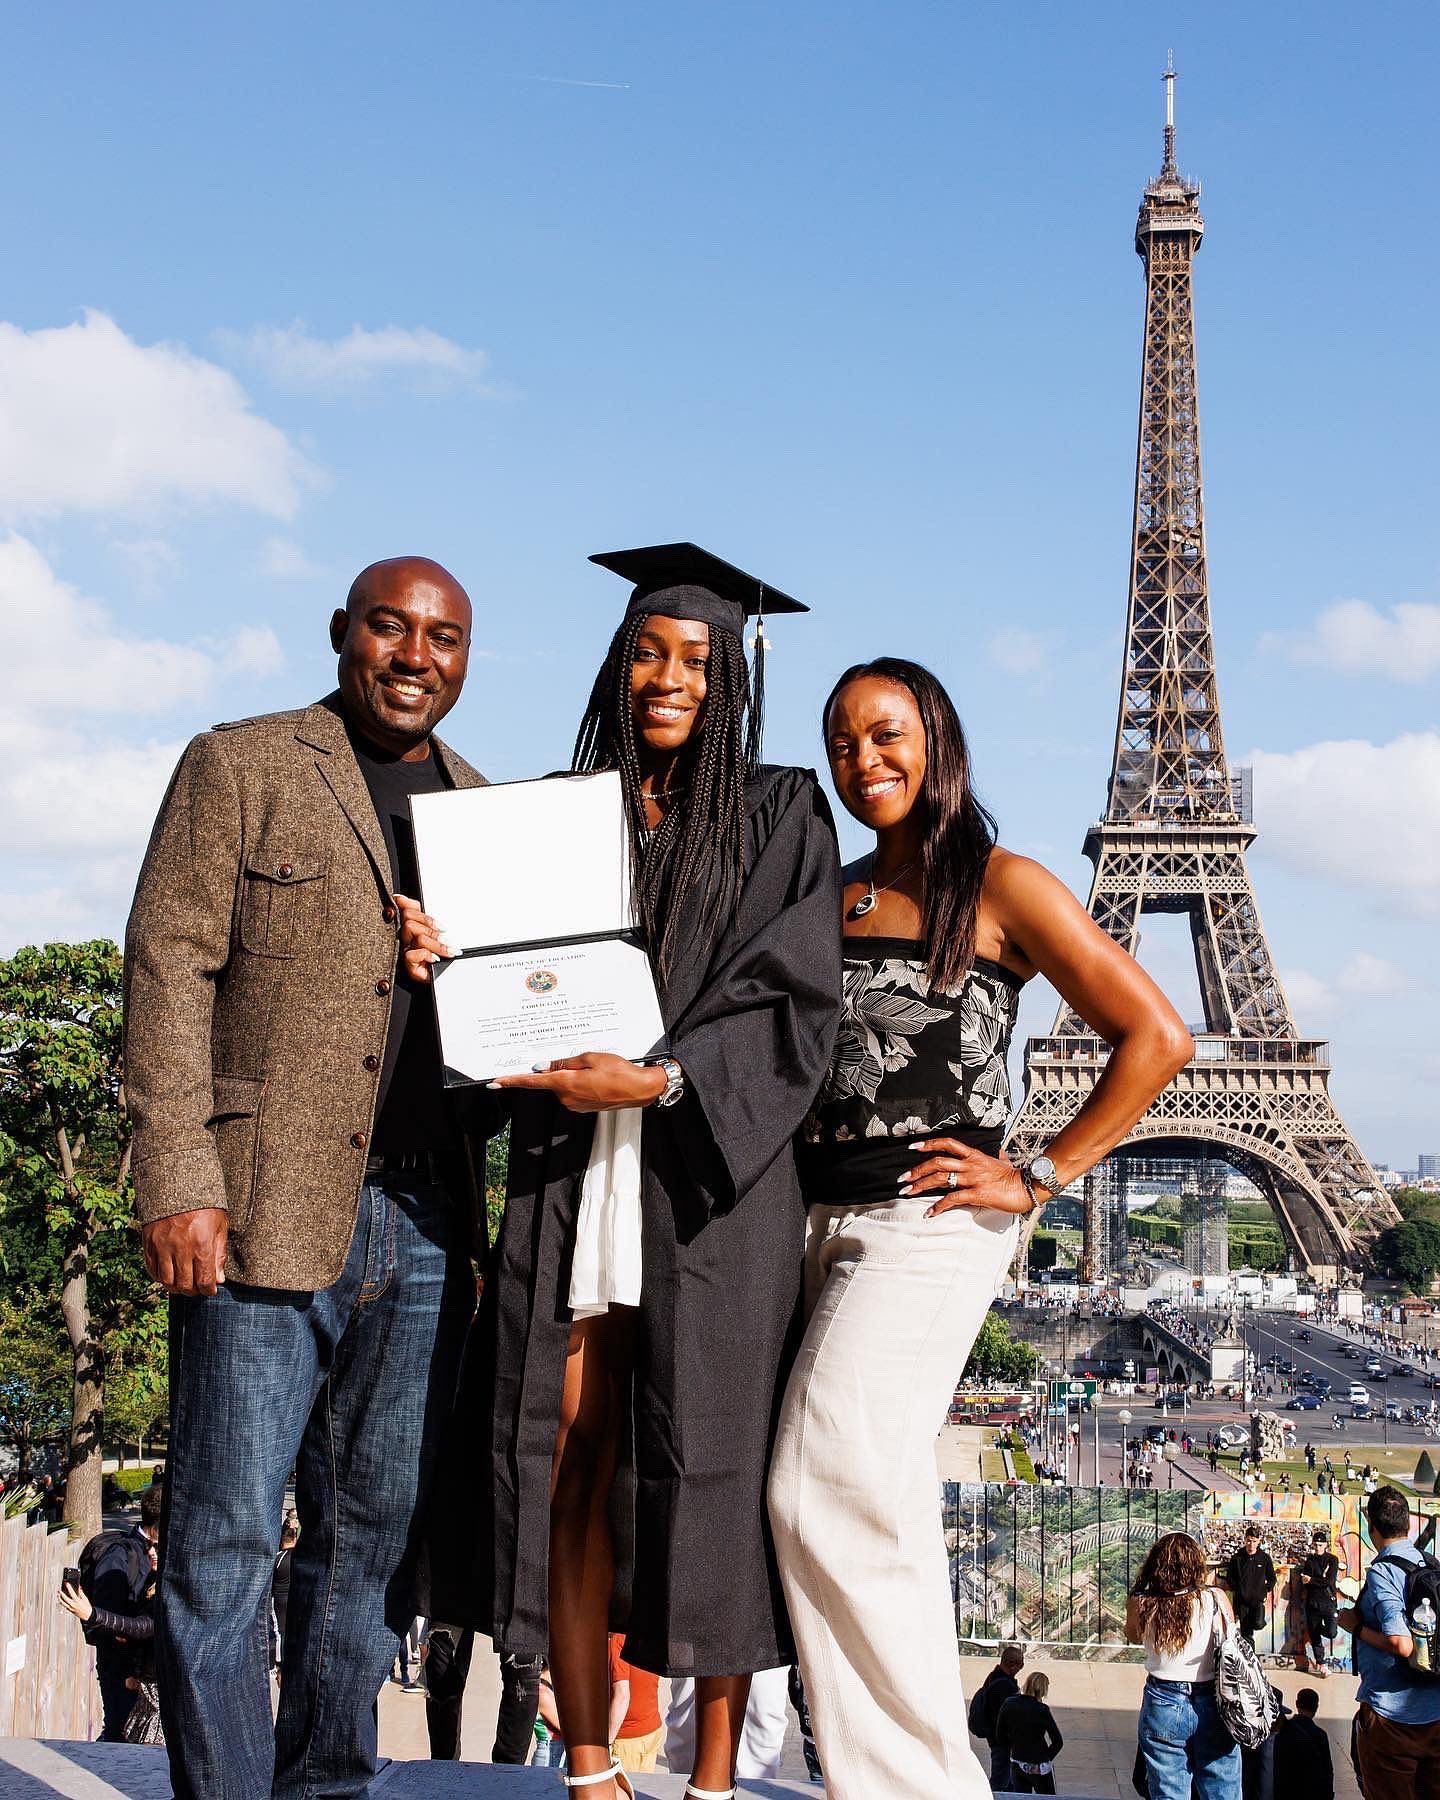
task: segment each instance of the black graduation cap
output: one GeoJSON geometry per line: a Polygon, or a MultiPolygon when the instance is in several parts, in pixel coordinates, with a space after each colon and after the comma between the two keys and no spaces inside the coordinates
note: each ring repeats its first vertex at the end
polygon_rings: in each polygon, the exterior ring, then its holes
{"type": "Polygon", "coordinates": [[[635,584],[626,611],[627,617],[637,612],[701,622],[743,638],[745,617],[761,619],[756,648],[764,648],[763,621],[764,614],[809,612],[809,607],[691,542],[680,542],[591,555],[590,560],[635,584]]]}

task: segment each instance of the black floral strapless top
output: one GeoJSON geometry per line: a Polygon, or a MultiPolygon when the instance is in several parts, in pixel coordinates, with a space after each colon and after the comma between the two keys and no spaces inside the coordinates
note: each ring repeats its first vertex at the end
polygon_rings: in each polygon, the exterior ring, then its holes
{"type": "Polygon", "coordinates": [[[918,1160],[909,1145],[920,1137],[949,1135],[994,1156],[1000,1149],[1011,1108],[1007,1058],[1023,980],[997,963],[979,957],[955,991],[935,994],[929,986],[921,944],[909,939],[871,937],[845,939],[843,1004],[835,1050],[825,1084],[802,1130],[806,1202],[855,1205],[896,1199],[899,1175],[918,1160]]]}

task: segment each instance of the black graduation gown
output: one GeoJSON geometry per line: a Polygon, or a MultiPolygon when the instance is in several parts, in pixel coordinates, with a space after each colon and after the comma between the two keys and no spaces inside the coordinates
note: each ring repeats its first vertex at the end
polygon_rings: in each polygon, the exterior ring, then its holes
{"type": "MultiPolygon", "coordinates": [[[[804,1214],[792,1142],[826,1072],[841,1003],[840,880],[833,820],[811,772],[767,766],[747,786],[748,839],[743,890],[706,966],[680,950],[661,999],[671,1048],[686,1072],[685,1095],[674,1107],[646,1109],[643,1130],[643,1279],[631,1406],[633,1482],[616,1484],[626,1501],[616,1540],[631,1556],[626,1659],[666,1676],[729,1675],[788,1663],[793,1654],[769,1536],[764,1490],[774,1425],[793,1347],[803,1256],[804,1214]]],[[[515,1094],[505,1215],[468,1347],[457,1412],[462,1457],[452,1468],[432,1576],[435,1616],[473,1625],[516,1654],[546,1650],[550,1475],[569,1332],[568,1285],[579,1190],[592,1142],[593,1119],[568,1113],[549,1096],[515,1094]]]]}

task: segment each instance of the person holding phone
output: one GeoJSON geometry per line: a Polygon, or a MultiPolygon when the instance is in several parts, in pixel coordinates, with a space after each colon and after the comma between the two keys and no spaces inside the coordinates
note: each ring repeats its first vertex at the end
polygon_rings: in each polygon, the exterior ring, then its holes
{"type": "Polygon", "coordinates": [[[64,1569],[58,1600],[61,1607],[81,1622],[86,1641],[94,1646],[103,1717],[101,1741],[124,1742],[127,1724],[137,1699],[137,1677],[150,1662],[155,1629],[153,1602],[162,1508],[161,1490],[153,1487],[141,1495],[139,1524],[133,1529],[102,1531],[85,1546],[79,1566],[64,1569]]]}

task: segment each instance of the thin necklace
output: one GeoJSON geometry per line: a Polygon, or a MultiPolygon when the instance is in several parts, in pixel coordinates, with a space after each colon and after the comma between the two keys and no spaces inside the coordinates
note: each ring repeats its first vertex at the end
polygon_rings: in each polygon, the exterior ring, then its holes
{"type": "Polygon", "coordinates": [[[871,856],[871,873],[868,879],[868,893],[857,901],[853,909],[853,915],[858,918],[868,915],[877,906],[879,894],[893,888],[898,881],[914,867],[918,857],[913,857],[885,882],[877,886],[873,878],[874,856],[871,856]]]}

